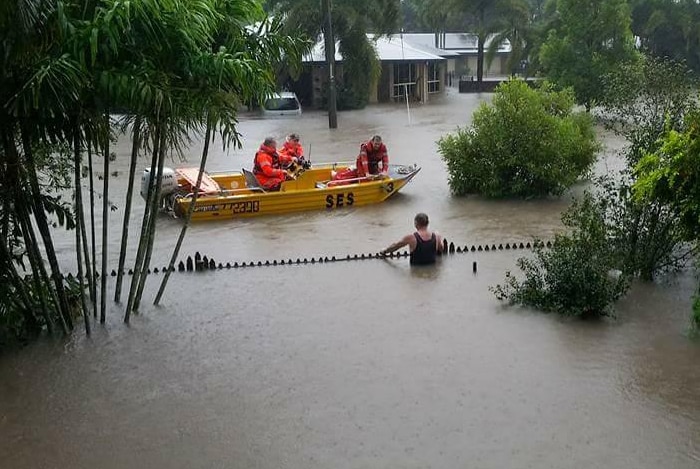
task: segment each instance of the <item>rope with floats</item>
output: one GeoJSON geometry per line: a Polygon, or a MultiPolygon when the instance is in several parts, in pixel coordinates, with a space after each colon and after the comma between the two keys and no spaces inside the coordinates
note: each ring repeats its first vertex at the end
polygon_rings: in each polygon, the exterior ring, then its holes
{"type": "MultiPolygon", "coordinates": [[[[387,259],[409,257],[409,251],[402,251],[383,255],[378,253],[347,254],[343,256],[328,256],[310,257],[291,259],[225,262],[216,262],[214,258],[196,252],[194,256],[188,256],[185,260],[181,260],[176,267],[172,268],[171,272],[199,272],[260,267],[272,267],[296,265],[308,265],[377,259],[387,259]]],[[[458,254],[465,254],[511,250],[528,250],[539,247],[551,248],[551,241],[519,242],[492,244],[467,245],[459,246],[444,239],[442,257],[458,254]]],[[[160,268],[148,269],[148,274],[155,274],[167,272],[167,267],[160,268]]],[[[64,277],[70,279],[78,277],[70,273],[64,277]]],[[[117,274],[116,270],[112,270],[110,276],[115,277],[117,274]]],[[[133,271],[130,269],[124,274],[133,275],[133,271]]],[[[476,273],[476,262],[473,262],[473,269],[476,273]]]]}

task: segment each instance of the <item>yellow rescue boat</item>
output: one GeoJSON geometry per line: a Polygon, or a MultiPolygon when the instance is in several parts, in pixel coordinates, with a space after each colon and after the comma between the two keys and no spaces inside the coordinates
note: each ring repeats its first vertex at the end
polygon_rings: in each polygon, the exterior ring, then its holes
{"type": "MultiPolygon", "coordinates": [[[[279,191],[269,192],[262,189],[251,171],[212,173],[205,172],[192,216],[192,220],[222,219],[280,214],[311,210],[330,210],[379,203],[401,190],[420,170],[418,166],[389,165],[388,175],[362,178],[334,180],[333,175],[350,167],[348,163],[315,164],[308,169],[295,168],[296,178],[282,183],[279,191]]],[[[169,187],[164,189],[163,205],[176,216],[185,216],[191,203],[198,173],[197,168],[182,168],[164,174],[164,181],[168,180],[169,187]]]]}

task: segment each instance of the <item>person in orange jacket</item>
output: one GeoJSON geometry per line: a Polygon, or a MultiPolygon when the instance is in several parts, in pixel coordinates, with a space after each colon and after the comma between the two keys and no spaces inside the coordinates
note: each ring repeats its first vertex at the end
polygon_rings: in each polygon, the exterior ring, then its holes
{"type": "Polygon", "coordinates": [[[388,174],[388,155],[386,146],[383,144],[381,136],[375,135],[368,141],[361,144],[360,153],[356,160],[357,173],[357,177],[365,177],[371,175],[388,174]]]}
{"type": "Polygon", "coordinates": [[[286,140],[279,152],[280,157],[284,159],[283,164],[287,164],[296,163],[305,166],[306,161],[304,155],[304,150],[300,142],[299,134],[291,133],[286,138],[286,140]],[[286,163],[288,160],[290,163],[286,163]]]}
{"type": "Polygon", "coordinates": [[[286,157],[280,157],[276,150],[277,144],[275,139],[271,137],[267,137],[254,157],[253,173],[264,190],[271,191],[276,191],[280,189],[281,183],[289,179],[293,179],[289,173],[282,169],[283,162],[287,161],[286,157]]]}

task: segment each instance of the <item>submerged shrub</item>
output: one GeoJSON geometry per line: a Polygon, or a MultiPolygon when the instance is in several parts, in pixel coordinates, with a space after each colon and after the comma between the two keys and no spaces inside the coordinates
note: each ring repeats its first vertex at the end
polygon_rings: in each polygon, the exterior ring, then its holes
{"type": "Polygon", "coordinates": [[[547,312],[555,312],[563,315],[582,317],[611,315],[611,305],[624,294],[628,286],[627,277],[618,270],[618,259],[613,246],[608,240],[604,205],[587,193],[582,200],[574,202],[561,219],[570,230],[569,234],[557,234],[551,249],[547,249],[540,243],[536,243],[534,258],[521,258],[516,262],[523,275],[522,281],[507,271],[505,283],[491,288],[499,300],[506,300],[511,304],[518,304],[535,308],[547,312]]]}
{"type": "Polygon", "coordinates": [[[439,151],[447,165],[450,189],[457,195],[480,194],[490,197],[516,196],[521,197],[542,196],[550,194],[558,195],[571,186],[589,170],[599,149],[590,116],[585,113],[573,113],[575,99],[572,90],[555,91],[546,82],[537,89],[530,88],[523,80],[511,80],[498,86],[492,104],[482,104],[474,114],[472,128],[458,130],[456,134],[444,136],[438,141],[439,151]]]}

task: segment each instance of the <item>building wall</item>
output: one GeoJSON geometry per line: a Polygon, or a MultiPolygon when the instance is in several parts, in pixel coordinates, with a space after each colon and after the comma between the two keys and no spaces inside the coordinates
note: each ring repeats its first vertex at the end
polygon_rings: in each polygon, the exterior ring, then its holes
{"type": "MultiPolygon", "coordinates": [[[[322,109],[327,85],[327,70],[325,64],[315,63],[306,66],[305,73],[310,77],[298,80],[292,88],[300,97],[305,96],[305,105],[322,109]],[[311,91],[305,88],[311,86],[311,91]]],[[[427,102],[433,97],[443,94],[447,86],[448,70],[455,70],[455,60],[450,67],[447,61],[437,62],[439,85],[439,93],[429,93],[428,62],[422,61],[414,63],[416,67],[416,81],[415,92],[409,95],[409,99],[416,101],[427,102]]],[[[395,101],[393,96],[394,76],[394,62],[381,62],[381,74],[376,84],[370,88],[369,97],[369,104],[395,101]]],[[[336,83],[339,87],[342,83],[342,64],[336,64],[336,83]]],[[[455,75],[452,82],[456,86],[459,76],[455,75]]]]}

